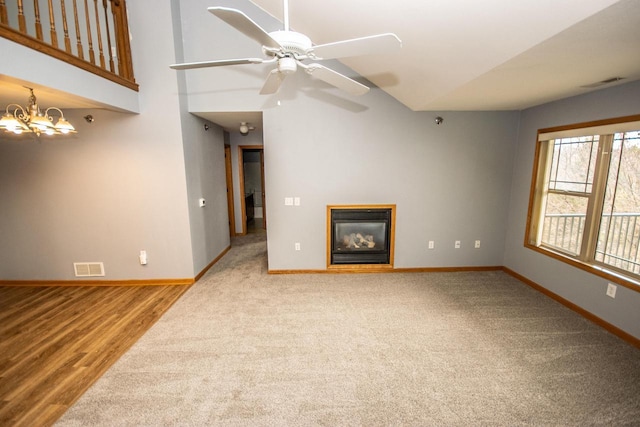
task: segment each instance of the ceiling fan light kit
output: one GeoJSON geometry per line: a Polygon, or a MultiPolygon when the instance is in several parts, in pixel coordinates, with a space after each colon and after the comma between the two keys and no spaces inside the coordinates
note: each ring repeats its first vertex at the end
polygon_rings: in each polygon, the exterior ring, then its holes
{"type": "Polygon", "coordinates": [[[297,69],[297,64],[295,59],[290,57],[283,57],[278,60],[278,71],[283,74],[285,75],[294,73],[297,69]]]}
{"type": "Polygon", "coordinates": [[[209,7],[208,11],[247,36],[260,43],[267,59],[255,58],[245,58],[184,63],[170,65],[174,69],[181,70],[232,65],[277,63],[275,68],[269,74],[259,94],[273,94],[277,92],[287,75],[295,73],[301,67],[310,75],[352,95],[362,95],[370,91],[368,87],[344,75],[317,63],[304,64],[306,60],[318,61],[370,54],[392,53],[400,49],[402,45],[401,40],[394,33],[388,33],[340,41],[326,44],[314,45],[310,38],[305,35],[289,29],[288,1],[284,0],[284,30],[267,32],[249,17],[240,10],[221,7],[209,7]]]}

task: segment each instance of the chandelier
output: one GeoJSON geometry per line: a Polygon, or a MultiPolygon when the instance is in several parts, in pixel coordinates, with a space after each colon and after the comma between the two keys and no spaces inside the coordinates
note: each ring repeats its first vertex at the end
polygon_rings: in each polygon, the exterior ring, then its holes
{"type": "Polygon", "coordinates": [[[62,111],[56,107],[50,107],[45,110],[44,114],[40,111],[32,88],[24,87],[30,90],[31,93],[28,100],[28,107],[24,108],[17,104],[9,104],[6,108],[6,112],[0,120],[0,129],[13,134],[34,133],[39,137],[41,134],[50,135],[76,133],[75,128],[65,119],[62,111]],[[60,116],[54,126],[53,122],[53,118],[50,114],[50,111],[57,111],[60,116]]]}

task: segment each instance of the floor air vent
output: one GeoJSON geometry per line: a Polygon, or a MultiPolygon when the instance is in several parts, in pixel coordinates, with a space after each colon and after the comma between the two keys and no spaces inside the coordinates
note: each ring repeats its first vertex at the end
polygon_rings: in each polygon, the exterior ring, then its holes
{"type": "Polygon", "coordinates": [[[88,262],[84,263],[74,263],[75,277],[84,277],[105,276],[104,270],[104,266],[102,262],[88,262]]]}

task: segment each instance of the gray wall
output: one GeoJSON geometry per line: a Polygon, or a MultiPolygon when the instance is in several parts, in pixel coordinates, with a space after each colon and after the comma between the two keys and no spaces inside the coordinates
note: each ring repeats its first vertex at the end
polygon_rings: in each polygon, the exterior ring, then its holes
{"type": "Polygon", "coordinates": [[[226,191],[226,184],[223,129],[208,121],[209,131],[204,130],[204,121],[191,115],[183,115],[182,121],[187,183],[187,191],[194,273],[198,274],[214,259],[230,245],[226,191]],[[206,200],[205,206],[200,208],[199,201],[202,197],[206,200]]]}
{"type": "Polygon", "coordinates": [[[505,250],[504,265],[612,324],[635,336],[640,338],[640,291],[618,286],[616,298],[612,299],[605,295],[607,284],[606,280],[531,250],[524,247],[525,228],[535,149],[537,129],[636,114],[640,113],[640,82],[635,82],[581,96],[567,99],[532,108],[522,112],[514,167],[505,250]]]}
{"type": "MultiPolygon", "coordinates": [[[[189,219],[194,273],[198,274],[214,259],[230,245],[229,224],[226,193],[226,179],[224,149],[224,130],[217,125],[199,118],[189,113],[185,74],[170,70],[178,84],[180,117],[185,164],[189,219]],[[200,199],[205,199],[205,207],[200,207],[200,199]]],[[[180,7],[177,1],[171,1],[172,20],[175,34],[183,33],[180,7]]],[[[179,37],[174,37],[175,61],[182,61],[184,48],[179,37]]],[[[168,65],[163,63],[163,71],[168,65]]]]}
{"type": "MultiPolygon", "coordinates": [[[[248,57],[262,57],[261,45],[243,35],[206,11],[209,6],[222,6],[235,8],[248,12],[252,18],[269,31],[281,28],[282,24],[247,0],[193,0],[187,1],[171,0],[175,10],[173,18],[179,20],[183,36],[176,38],[177,61],[191,62],[196,61],[248,57]]],[[[185,94],[188,111],[201,112],[262,111],[266,104],[276,103],[276,98],[257,95],[271,66],[244,66],[195,69],[175,72],[179,79],[184,79],[185,85],[179,90],[185,94]]],[[[241,233],[243,218],[239,180],[238,145],[263,145],[262,133],[256,131],[243,136],[238,132],[230,132],[231,155],[236,233],[241,233]]]]}
{"type": "MultiPolygon", "coordinates": [[[[510,185],[513,145],[517,133],[518,114],[514,112],[444,112],[444,124],[435,125],[436,113],[414,113],[376,88],[358,100],[359,108],[352,108],[351,101],[334,102],[326,88],[317,87],[325,99],[302,94],[276,108],[265,111],[265,165],[267,204],[269,268],[273,270],[322,269],[326,267],[326,206],[336,204],[396,204],[395,268],[502,265],[504,232],[510,185]],[[301,207],[284,206],[284,197],[301,197],[301,207]],[[481,240],[481,249],[473,249],[474,240],[481,240]],[[428,240],[435,240],[435,249],[428,250],[428,240]],[[461,249],[454,249],[454,240],[462,241],[461,249]],[[301,251],[294,251],[295,242],[301,243],[301,251]]],[[[293,93],[285,93],[284,97],[293,97],[293,93]]]]}

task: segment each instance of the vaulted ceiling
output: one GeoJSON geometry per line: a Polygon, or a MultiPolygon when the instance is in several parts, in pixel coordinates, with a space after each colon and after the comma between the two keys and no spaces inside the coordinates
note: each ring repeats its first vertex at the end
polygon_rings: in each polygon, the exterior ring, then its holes
{"type": "MultiPolygon", "coordinates": [[[[316,1],[289,0],[289,20],[292,29],[307,35],[317,44],[389,32],[397,34],[404,44],[399,53],[342,58],[343,63],[411,109],[417,111],[475,110],[518,110],[563,98],[640,79],[640,0],[545,0],[525,1],[503,0],[399,0],[395,1],[331,0],[316,1]]],[[[37,88],[39,100],[67,108],[93,108],[91,102],[58,92],[53,88],[37,88]]],[[[233,131],[241,120],[261,126],[261,113],[256,112],[243,114],[217,113],[203,116],[233,131]]],[[[21,82],[9,80],[0,75],[0,101],[19,102],[28,98],[21,82]]],[[[252,0],[259,8],[283,21],[283,0],[252,0]]]]}
{"type": "MultiPolygon", "coordinates": [[[[547,0],[525,1],[501,0],[402,0],[394,1],[326,0],[321,1],[289,0],[290,27],[307,35],[317,44],[387,32],[396,33],[404,44],[399,54],[360,56],[341,61],[415,111],[438,110],[502,110],[521,109],[603,87],[599,82],[613,78],[624,78],[609,85],[640,79],[640,0],[547,0]]],[[[283,19],[283,0],[251,0],[276,18],[283,19]]]]}

